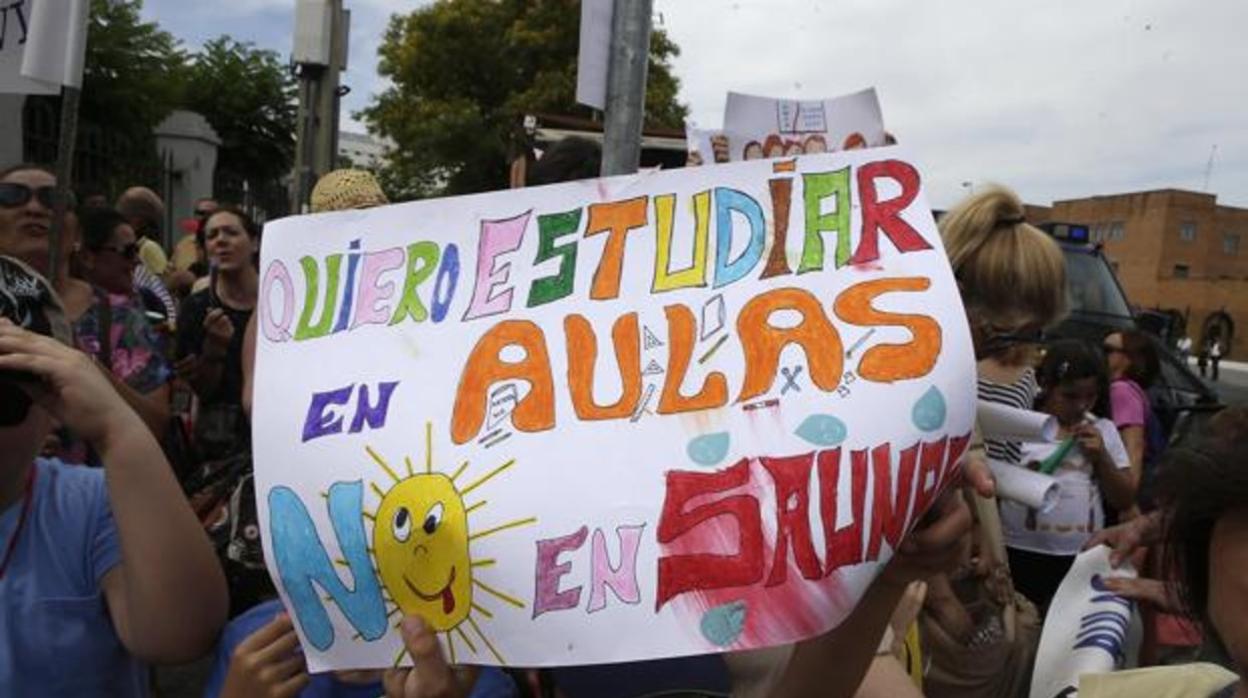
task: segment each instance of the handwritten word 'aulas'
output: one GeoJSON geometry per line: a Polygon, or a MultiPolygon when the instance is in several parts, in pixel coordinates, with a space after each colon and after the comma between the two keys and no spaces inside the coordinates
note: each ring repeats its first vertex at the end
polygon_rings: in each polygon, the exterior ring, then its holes
{"type": "MultiPolygon", "coordinates": [[[[746,402],[769,392],[776,379],[783,351],[793,343],[805,352],[811,382],[821,391],[834,392],[842,380],[844,357],[840,335],[816,295],[802,288],[779,288],[762,292],[747,302],[736,318],[736,332],[745,360],[736,402],[746,402]],[[800,318],[795,324],[781,328],[772,323],[773,316],[785,311],[800,318]]],[[[528,320],[504,320],[492,327],[475,343],[462,372],[453,409],[451,429],[453,442],[463,444],[476,437],[485,422],[491,385],[516,380],[528,383],[530,388],[511,413],[513,426],[521,432],[542,432],[556,426],[555,381],[546,334],[540,325],[528,320]],[[503,355],[511,346],[523,349],[523,361],[507,361],[503,355]]],[[[925,315],[884,312],[873,306],[874,299],[885,294],[925,292],[932,284],[925,276],[867,280],[842,291],[832,303],[832,310],[841,321],[860,326],[895,326],[905,328],[913,338],[907,343],[874,345],[860,356],[855,373],[864,380],[885,383],[922,377],[933,370],[941,350],[942,330],[936,319],[925,315]]],[[[616,319],[610,333],[623,392],[615,403],[601,404],[594,395],[598,340],[589,320],[578,313],[563,318],[567,360],[567,386],[576,417],[582,421],[625,419],[636,413],[643,391],[638,313],[628,313],[616,319]]],[[[710,371],[693,394],[683,392],[696,344],[696,322],[693,310],[682,304],[666,305],[668,357],[656,414],[667,415],[718,408],[729,403],[728,377],[721,371],[710,371]]]]}
{"type": "MultiPolygon", "coordinates": [[[[692,258],[689,266],[674,270],[672,256],[677,198],[675,194],[650,195],[534,215],[532,210],[508,219],[481,221],[472,294],[461,320],[472,321],[510,312],[517,291],[509,283],[512,261],[536,219],[537,252],[532,264],[558,263],[556,273],[531,280],[525,303],[530,309],[569,297],[575,287],[581,238],[606,236],[589,291],[590,300],[605,301],[618,298],[628,240],[648,229],[655,239],[651,292],[656,294],[689,288],[722,288],[746,278],[761,264],[760,280],[823,271],[830,255],[832,268],[871,264],[880,258],[881,232],[901,254],[933,248],[901,215],[919,194],[920,178],[916,168],[900,160],[882,160],[832,171],[769,178],[770,212],[749,193],[724,186],[693,194],[692,258]],[[805,217],[800,259],[795,271],[787,258],[790,213],[797,197],[805,217]],[[899,191],[894,198],[880,200],[877,180],[891,181],[899,191]],[[734,239],[741,230],[740,221],[746,222],[744,250],[733,259],[734,239]],[[862,222],[856,233],[851,228],[851,210],[858,205],[862,222]],[[710,235],[713,221],[715,230],[714,264],[712,269],[710,235]],[[825,236],[836,237],[831,255],[825,251],[825,236]],[[772,235],[771,251],[764,262],[769,227],[772,235]],[[800,195],[794,196],[795,182],[800,183],[800,195]]],[[[268,262],[261,283],[261,331],[272,342],[309,340],[371,324],[396,325],[405,322],[444,322],[455,297],[460,271],[460,253],[457,245],[422,241],[381,250],[361,251],[357,240],[344,253],[333,253],[320,260],[308,255],[299,259],[303,296],[297,299],[295,277],[282,259],[268,262]]]]}

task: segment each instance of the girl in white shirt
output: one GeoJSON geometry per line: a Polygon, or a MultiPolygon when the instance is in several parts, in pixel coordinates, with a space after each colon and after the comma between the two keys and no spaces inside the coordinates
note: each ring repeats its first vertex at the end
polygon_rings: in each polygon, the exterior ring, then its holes
{"type": "Polygon", "coordinates": [[[1055,416],[1059,424],[1058,443],[1023,445],[1020,466],[1039,470],[1070,440],[1073,444],[1051,471],[1062,489],[1059,503],[1050,511],[1039,511],[1014,502],[1001,501],[1001,514],[1011,571],[1017,589],[1044,610],[1087,539],[1106,525],[1102,497],[1117,511],[1125,511],[1133,505],[1135,494],[1129,458],[1109,413],[1107,365],[1102,354],[1093,344],[1066,339],[1050,345],[1036,376],[1041,391],[1035,409],[1055,416]]]}

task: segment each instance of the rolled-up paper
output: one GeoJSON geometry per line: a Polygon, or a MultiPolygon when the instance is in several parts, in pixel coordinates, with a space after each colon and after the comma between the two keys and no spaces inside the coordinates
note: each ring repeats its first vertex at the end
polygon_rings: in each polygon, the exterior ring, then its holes
{"type": "Polygon", "coordinates": [[[989,459],[989,465],[995,478],[997,497],[1015,501],[1044,513],[1050,511],[1058,504],[1060,497],[1060,486],[1056,478],[1022,467],[1003,463],[989,459]]]}
{"type": "Polygon", "coordinates": [[[1030,442],[1050,442],[1055,440],[1058,432],[1058,422],[1054,416],[1038,412],[1020,409],[980,399],[977,410],[977,423],[983,436],[990,439],[1023,441],[1030,442]]]}

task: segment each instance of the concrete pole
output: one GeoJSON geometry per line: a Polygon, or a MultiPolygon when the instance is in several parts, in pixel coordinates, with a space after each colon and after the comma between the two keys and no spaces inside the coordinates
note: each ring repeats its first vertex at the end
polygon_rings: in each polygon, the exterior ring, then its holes
{"type": "Polygon", "coordinates": [[[330,38],[329,55],[298,63],[299,91],[299,104],[296,139],[296,158],[291,194],[291,211],[295,214],[302,213],[309,201],[311,191],[319,177],[335,168],[337,159],[338,128],[341,97],[339,90],[340,75],[346,64],[348,12],[343,8],[343,0],[326,0],[324,5],[328,8],[324,16],[329,26],[324,28],[330,38]]]}
{"type": "Polygon", "coordinates": [[[315,180],[336,168],[340,101],[339,91],[341,71],[345,63],[345,26],[346,16],[342,0],[330,0],[331,32],[330,64],[322,75],[315,104],[317,127],[315,153],[312,165],[315,180]]]}
{"type": "Polygon", "coordinates": [[[303,214],[303,207],[308,202],[314,177],[314,151],[317,131],[315,123],[316,119],[315,100],[321,67],[302,63],[299,67],[299,103],[297,121],[295,163],[291,197],[291,214],[303,214]]]}
{"type": "Polygon", "coordinates": [[[652,0],[614,0],[614,8],[608,77],[603,156],[601,174],[605,176],[634,173],[639,168],[651,29],[652,0]]]}

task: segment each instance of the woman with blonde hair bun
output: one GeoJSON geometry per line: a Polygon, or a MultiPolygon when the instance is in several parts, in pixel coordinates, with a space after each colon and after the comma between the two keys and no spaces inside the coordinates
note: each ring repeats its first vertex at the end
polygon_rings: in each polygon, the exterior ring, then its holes
{"type": "MultiPolygon", "coordinates": [[[[1044,330],[1060,321],[1066,312],[1066,272],[1062,250],[1047,234],[1025,221],[1023,203],[1012,190],[996,185],[984,187],[958,204],[940,220],[939,227],[970,325],[977,364],[978,399],[1031,410],[1038,390],[1034,371],[1044,330]]],[[[996,499],[969,495],[976,520],[974,549],[978,551],[952,579],[941,574],[930,578],[922,620],[925,656],[931,659],[931,667],[924,679],[924,693],[930,697],[1013,695],[1026,689],[1041,622],[1033,605],[1013,589],[996,499]]],[[[968,454],[967,471],[985,467],[988,460],[1017,466],[1022,444],[977,436],[968,454]]]]}
{"type": "Polygon", "coordinates": [[[1066,275],[1064,258],[1060,248],[1047,234],[1025,221],[1022,202],[1012,190],[993,184],[972,195],[946,214],[940,221],[939,228],[971,324],[977,357],[988,356],[1031,337],[1060,320],[1066,313],[1066,275]]]}

